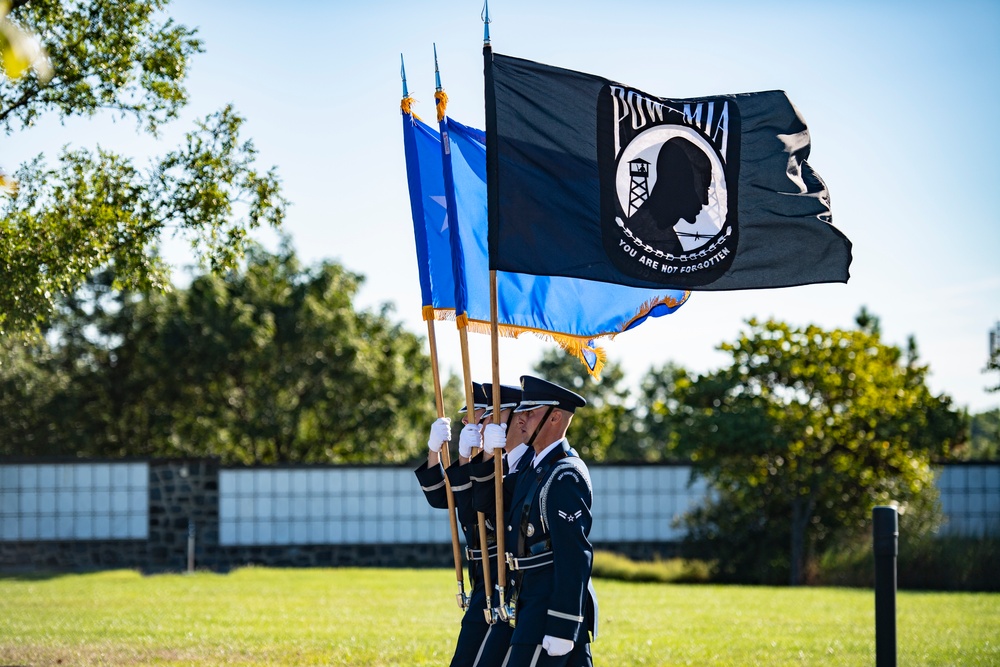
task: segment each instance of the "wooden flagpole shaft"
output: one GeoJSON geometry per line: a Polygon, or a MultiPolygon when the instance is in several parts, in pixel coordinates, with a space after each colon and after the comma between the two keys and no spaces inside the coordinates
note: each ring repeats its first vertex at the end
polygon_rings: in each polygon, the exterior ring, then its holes
{"type": "MultiPolygon", "coordinates": [[[[468,598],[465,594],[461,550],[458,534],[458,529],[454,496],[452,489],[446,478],[445,485],[452,542],[452,547],[456,578],[458,586],[457,600],[460,607],[464,610],[468,605],[468,598]]],[[[428,318],[427,323],[436,410],[439,419],[445,416],[443,396],[439,371],[434,320],[428,318]]],[[[440,453],[442,464],[446,470],[450,465],[450,443],[444,443],[440,453]]]]}
{"type": "MultiPolygon", "coordinates": [[[[505,593],[506,584],[505,549],[505,530],[503,490],[503,474],[502,463],[503,449],[494,449],[494,483],[496,516],[495,521],[498,558],[498,574],[499,608],[501,620],[507,620],[505,593]]],[[[493,396],[493,412],[494,424],[501,424],[501,396],[499,366],[499,337],[498,326],[497,281],[496,270],[490,270],[491,339],[493,396]]]]}
{"type": "Polygon", "coordinates": [[[444,417],[443,394],[439,372],[435,328],[433,319],[428,319],[427,324],[430,353],[435,400],[438,419],[444,417]]]}
{"type": "MultiPolygon", "coordinates": [[[[491,596],[493,585],[489,564],[489,548],[484,513],[478,511],[478,529],[480,540],[480,549],[484,583],[486,595],[486,607],[484,611],[488,624],[495,621],[493,614],[491,596]]],[[[475,423],[474,394],[468,343],[467,327],[460,326],[459,331],[466,399],[466,413],[468,423],[475,423]]]]}

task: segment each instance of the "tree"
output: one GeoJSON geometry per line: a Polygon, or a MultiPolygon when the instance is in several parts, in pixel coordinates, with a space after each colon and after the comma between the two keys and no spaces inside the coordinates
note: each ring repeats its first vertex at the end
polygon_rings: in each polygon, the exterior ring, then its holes
{"type": "Polygon", "coordinates": [[[969,442],[968,450],[963,458],[974,460],[995,460],[1000,459],[1000,409],[994,409],[971,416],[969,442]]]}
{"type": "Polygon", "coordinates": [[[221,275],[207,274],[197,277],[186,291],[136,294],[109,291],[110,277],[95,281],[85,298],[70,299],[55,320],[56,334],[30,343],[36,348],[29,356],[19,352],[21,344],[8,341],[0,367],[0,403],[13,417],[0,426],[0,448],[4,453],[101,456],[217,456],[225,463],[378,462],[411,460],[422,452],[426,425],[434,418],[428,359],[421,339],[390,320],[387,306],[377,311],[357,311],[352,304],[362,279],[334,262],[305,269],[287,247],[276,255],[252,247],[244,268],[221,275]],[[33,387],[25,380],[40,377],[33,387]]]}
{"type": "MultiPolygon", "coordinates": [[[[51,313],[59,296],[72,295],[96,269],[111,267],[117,286],[137,290],[168,286],[168,271],[157,255],[158,241],[167,229],[188,238],[205,264],[217,271],[231,269],[245,248],[247,231],[263,224],[279,227],[286,209],[275,171],[256,171],[254,144],[239,137],[243,118],[229,106],[197,123],[182,145],[141,168],[131,159],[106,149],[66,148],[51,169],[41,155],[21,166],[15,174],[18,185],[0,204],[0,333],[33,331],[51,313]]],[[[50,57],[54,75],[46,84],[39,76],[0,77],[0,129],[7,135],[31,126],[43,115],[91,117],[104,111],[135,119],[140,127],[155,136],[163,124],[176,118],[188,99],[183,84],[190,58],[203,49],[194,31],[163,16],[168,0],[91,0],[85,3],[54,0],[22,0],[15,2],[7,19],[21,30],[39,36],[50,57]]]]}
{"type": "MultiPolygon", "coordinates": [[[[984,373],[1000,373],[1000,323],[997,323],[994,329],[989,335],[989,354],[986,367],[983,370],[984,373]]],[[[990,392],[1000,392],[1000,379],[998,379],[994,384],[986,389],[990,392]]]]}
{"type": "Polygon", "coordinates": [[[680,442],[693,443],[692,458],[697,474],[705,477],[715,489],[715,499],[690,518],[694,541],[725,548],[720,574],[725,578],[774,582],[781,573],[793,584],[803,583],[807,558],[839,537],[856,533],[869,525],[871,508],[879,504],[927,505],[934,488],[931,461],[960,445],[966,431],[963,413],[955,410],[948,395],[932,396],[925,383],[928,368],[917,363],[915,343],[911,340],[907,354],[881,341],[876,318],[867,316],[858,330],[824,330],[814,326],[796,328],[781,322],[748,320],[749,331],[719,348],[732,356],[729,366],[674,385],[671,424],[680,442]]]}
{"type": "Polygon", "coordinates": [[[558,349],[549,349],[536,365],[535,370],[539,376],[581,394],[588,402],[587,406],[576,412],[567,436],[571,444],[583,458],[593,461],[619,461],[638,460],[644,456],[638,445],[633,412],[627,405],[629,394],[628,389],[623,387],[624,373],[619,364],[610,361],[606,363],[600,381],[588,375],[578,360],[558,349]]]}
{"type": "Polygon", "coordinates": [[[654,460],[660,459],[689,460],[696,442],[692,440],[681,440],[676,426],[673,422],[674,416],[679,414],[680,406],[679,402],[691,380],[687,370],[676,364],[669,362],[662,366],[650,368],[640,385],[640,399],[639,404],[641,413],[637,418],[637,427],[640,433],[640,448],[644,453],[644,458],[654,460]]]}

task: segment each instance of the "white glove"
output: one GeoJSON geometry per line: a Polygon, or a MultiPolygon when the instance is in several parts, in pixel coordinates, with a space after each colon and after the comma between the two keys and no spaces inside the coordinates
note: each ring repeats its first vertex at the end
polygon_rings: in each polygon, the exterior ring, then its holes
{"type": "Polygon", "coordinates": [[[444,443],[450,441],[452,436],[451,431],[450,418],[442,417],[434,421],[431,426],[428,441],[428,449],[433,452],[440,452],[444,443]]]}
{"type": "Polygon", "coordinates": [[[482,437],[480,431],[480,426],[477,424],[466,424],[461,431],[459,442],[459,451],[461,458],[471,458],[472,448],[482,446],[482,437]]]}
{"type": "Polygon", "coordinates": [[[574,641],[547,635],[543,637],[542,646],[546,651],[548,655],[553,657],[565,655],[571,651],[574,646],[574,641]]]}
{"type": "Polygon", "coordinates": [[[490,423],[485,426],[483,436],[483,442],[484,454],[488,457],[493,456],[494,450],[504,448],[506,443],[506,424],[498,424],[490,423]]]}

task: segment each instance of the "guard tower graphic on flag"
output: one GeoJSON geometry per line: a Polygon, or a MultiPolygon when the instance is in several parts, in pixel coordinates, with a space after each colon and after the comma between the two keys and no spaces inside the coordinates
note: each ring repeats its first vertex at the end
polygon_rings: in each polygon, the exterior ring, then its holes
{"type": "Polygon", "coordinates": [[[640,158],[636,158],[629,161],[630,169],[630,184],[629,207],[628,214],[630,218],[647,199],[649,195],[648,180],[650,163],[644,159],[640,158]]]}

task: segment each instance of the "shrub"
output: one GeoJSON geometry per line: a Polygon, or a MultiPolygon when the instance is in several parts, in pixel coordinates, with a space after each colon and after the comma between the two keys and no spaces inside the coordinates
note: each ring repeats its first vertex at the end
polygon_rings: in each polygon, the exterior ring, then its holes
{"type": "MultiPolygon", "coordinates": [[[[969,591],[1000,592],[1000,578],[996,573],[996,564],[1000,558],[1000,537],[921,536],[908,541],[905,534],[900,537],[897,561],[897,584],[899,588],[916,590],[969,591]]],[[[814,583],[826,585],[870,587],[874,585],[874,557],[870,540],[833,548],[824,553],[819,560],[814,583]]]]}
{"type": "Polygon", "coordinates": [[[612,552],[597,551],[594,558],[593,577],[634,582],[687,583],[704,583],[709,581],[712,564],[704,561],[681,559],[664,559],[657,558],[652,561],[634,561],[624,556],[612,552]]]}

